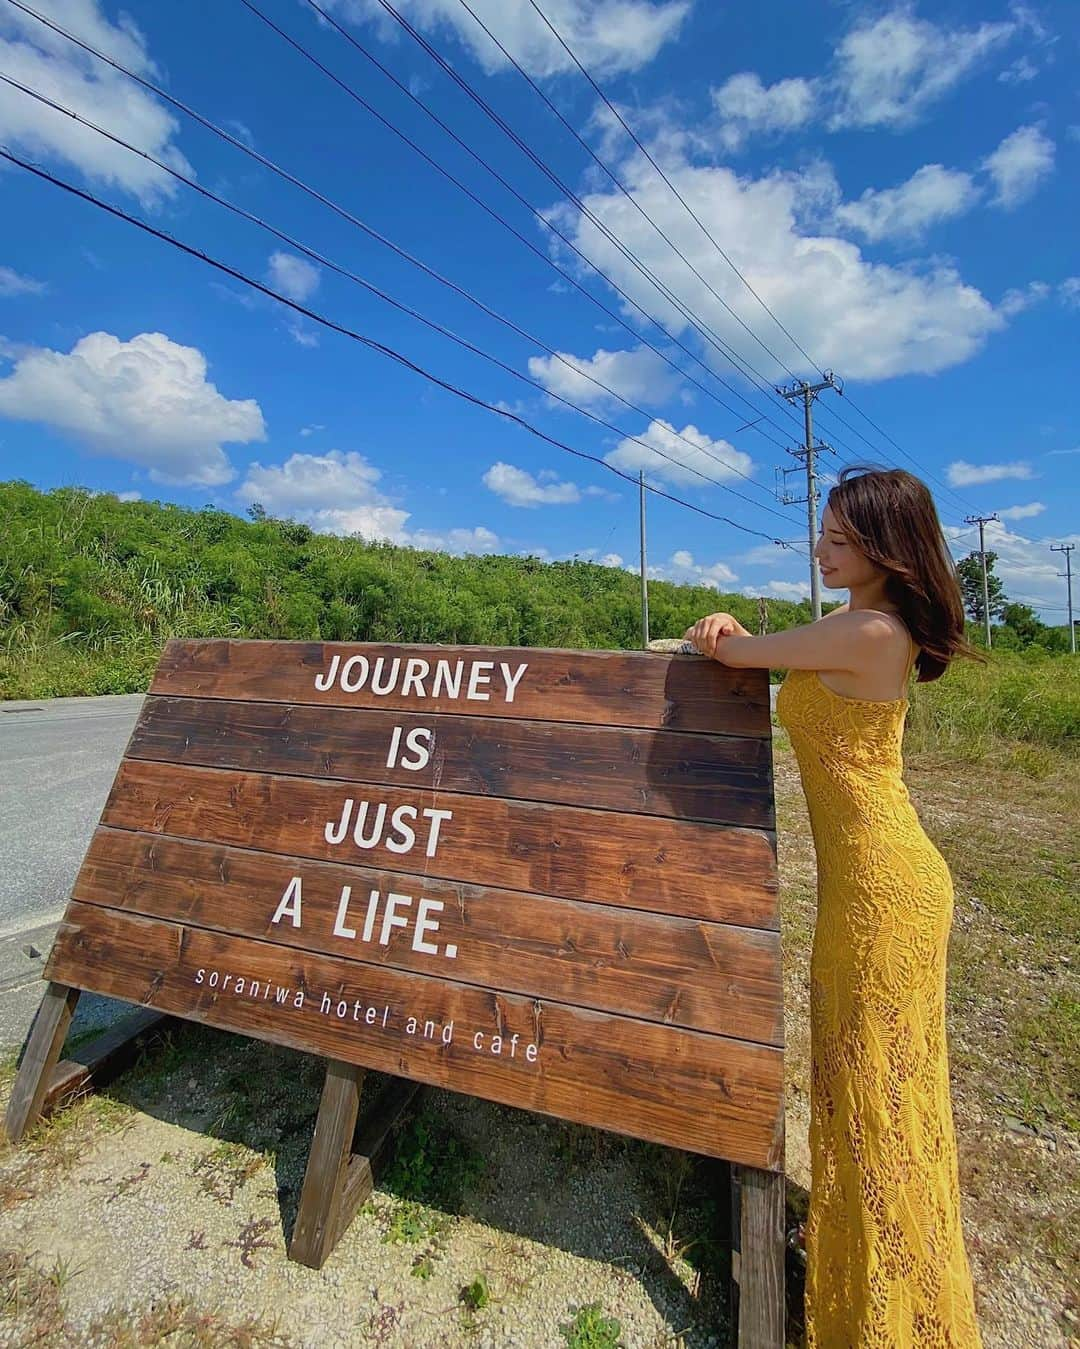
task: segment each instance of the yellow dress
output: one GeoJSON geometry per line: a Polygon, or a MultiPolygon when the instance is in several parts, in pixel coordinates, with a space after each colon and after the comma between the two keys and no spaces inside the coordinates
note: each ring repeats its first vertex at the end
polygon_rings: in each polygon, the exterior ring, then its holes
{"type": "Polygon", "coordinates": [[[924,831],[902,780],[901,738],[909,700],[873,701],[849,699],[824,685],[814,671],[790,670],[779,692],[775,709],[793,744],[807,801],[817,857],[818,910],[811,960],[811,1198],[806,1228],[807,1274],[805,1301],[807,1349],[980,1349],[972,1285],[960,1222],[958,1172],[944,1020],[946,952],[953,911],[953,884],[946,862],[924,831]]]}

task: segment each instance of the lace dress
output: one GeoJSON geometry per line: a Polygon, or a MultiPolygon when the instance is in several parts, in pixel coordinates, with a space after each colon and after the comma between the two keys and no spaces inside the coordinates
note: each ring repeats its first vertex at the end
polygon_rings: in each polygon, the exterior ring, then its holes
{"type": "Polygon", "coordinates": [[[775,709],[793,744],[808,805],[817,858],[818,909],[811,961],[811,1196],[807,1227],[806,1330],[809,1349],[980,1349],[972,1286],[960,1222],[958,1173],[944,1019],[946,953],[953,909],[953,886],[947,864],[923,830],[902,780],[901,740],[908,700],[870,701],[846,698],[825,686],[814,671],[790,670],[779,692],[775,709]]]}

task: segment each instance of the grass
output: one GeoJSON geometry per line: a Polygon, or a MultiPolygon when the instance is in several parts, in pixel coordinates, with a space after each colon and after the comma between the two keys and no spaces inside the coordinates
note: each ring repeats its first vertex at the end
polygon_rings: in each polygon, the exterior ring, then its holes
{"type": "Polygon", "coordinates": [[[289,1349],[292,1342],[279,1333],[275,1325],[253,1317],[236,1319],[219,1311],[200,1308],[180,1297],[167,1297],[150,1303],[113,1309],[84,1325],[75,1325],[69,1317],[65,1294],[71,1281],[84,1271],[73,1271],[58,1259],[49,1267],[19,1251],[0,1251],[0,1335],[6,1325],[19,1337],[4,1341],[22,1346],[41,1345],[56,1349],[273,1349],[289,1349]]]}
{"type": "Polygon", "coordinates": [[[560,1327],[567,1349],[619,1349],[622,1344],[620,1322],[614,1317],[606,1315],[600,1303],[593,1302],[574,1309],[575,1314],[572,1320],[560,1327]]]}
{"type": "Polygon", "coordinates": [[[1027,763],[1038,775],[1056,762],[1038,751],[1059,750],[1074,758],[1080,751],[1080,660],[1070,656],[1053,656],[1034,646],[1023,653],[991,652],[986,666],[969,660],[955,661],[941,680],[926,684],[912,683],[905,739],[905,753],[944,752],[959,761],[977,762],[996,752],[1014,753],[1016,766],[1027,763]]]}

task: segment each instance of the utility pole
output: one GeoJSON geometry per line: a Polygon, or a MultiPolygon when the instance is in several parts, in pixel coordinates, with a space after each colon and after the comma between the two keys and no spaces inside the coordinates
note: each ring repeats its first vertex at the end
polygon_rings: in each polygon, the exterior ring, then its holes
{"type": "Polygon", "coordinates": [[[984,625],[986,645],[988,650],[992,646],[989,607],[986,556],[984,544],[984,527],[987,522],[999,520],[996,513],[985,517],[965,517],[964,522],[970,524],[978,523],[980,538],[980,555],[982,571],[984,608],[984,625]]]}
{"type": "MultiPolygon", "coordinates": [[[[790,403],[802,399],[804,414],[804,445],[797,448],[788,448],[787,452],[797,459],[805,460],[807,492],[806,498],[791,496],[784,492],[780,498],[785,505],[806,501],[808,510],[808,536],[810,559],[811,602],[814,620],[821,617],[820,579],[818,565],[814,556],[817,542],[818,500],[815,454],[824,452],[835,453],[831,446],[819,441],[815,444],[813,437],[812,405],[817,396],[825,389],[833,389],[842,394],[842,382],[830,371],[826,371],[822,382],[811,384],[805,381],[795,381],[791,386],[777,387],[777,392],[790,403]]],[[[783,469],[784,475],[797,470],[783,469]]]]}
{"type": "Polygon", "coordinates": [[[646,551],[646,493],[643,468],[639,472],[640,553],[640,570],[642,629],[642,649],[649,650],[649,624],[646,551]]]}
{"type": "Polygon", "coordinates": [[[1050,550],[1063,552],[1066,558],[1066,573],[1068,592],[1068,618],[1071,650],[1072,654],[1076,654],[1076,638],[1073,617],[1071,583],[1071,552],[1075,548],[1075,544],[1067,544],[1065,545],[1050,545],[1050,550]]]}

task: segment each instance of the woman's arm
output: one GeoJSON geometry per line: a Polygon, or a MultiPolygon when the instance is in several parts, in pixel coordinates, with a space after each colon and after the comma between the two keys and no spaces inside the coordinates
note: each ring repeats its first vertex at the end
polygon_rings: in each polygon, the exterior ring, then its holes
{"type": "Polygon", "coordinates": [[[726,614],[710,615],[688,630],[686,637],[703,653],[733,668],[791,668],[859,673],[872,671],[880,665],[882,642],[892,637],[895,630],[886,619],[872,611],[848,611],[830,613],[831,623],[814,622],[765,636],[741,635],[733,629],[726,614]]]}

